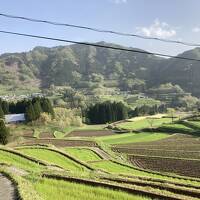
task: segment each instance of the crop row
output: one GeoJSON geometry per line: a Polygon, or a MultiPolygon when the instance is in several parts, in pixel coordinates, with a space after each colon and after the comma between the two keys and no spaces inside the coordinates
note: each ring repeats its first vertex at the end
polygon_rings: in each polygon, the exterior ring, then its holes
{"type": "Polygon", "coordinates": [[[135,165],[136,165],[145,169],[148,169],[156,171],[173,173],[185,176],[195,177],[200,178],[200,170],[199,165],[200,167],[200,161],[198,160],[190,160],[178,159],[159,157],[140,156],[136,155],[129,155],[129,160],[135,165]]]}
{"type": "Polygon", "coordinates": [[[145,148],[147,149],[141,148],[137,148],[115,147],[111,149],[114,151],[120,153],[133,154],[138,155],[155,156],[165,157],[180,158],[196,159],[200,159],[200,151],[194,151],[176,150],[158,149],[153,149],[145,148]]]}

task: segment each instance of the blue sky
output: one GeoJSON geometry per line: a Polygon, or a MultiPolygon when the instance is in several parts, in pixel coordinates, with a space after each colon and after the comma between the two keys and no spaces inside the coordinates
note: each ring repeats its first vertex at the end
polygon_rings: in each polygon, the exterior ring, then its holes
{"type": "MultiPolygon", "coordinates": [[[[16,1],[10,0],[1,0],[0,12],[4,13],[48,20],[66,23],[69,23],[93,27],[131,33],[136,33],[148,36],[155,36],[167,39],[180,40],[190,42],[200,43],[200,11],[199,13],[200,4],[200,0],[59,0],[55,1],[45,0],[20,0],[16,1]]],[[[48,25],[33,23],[5,18],[0,16],[0,30],[13,31],[54,37],[72,40],[93,42],[102,41],[111,42],[127,46],[130,46],[147,50],[154,52],[175,55],[189,49],[189,47],[139,39],[131,37],[125,37],[99,33],[77,29],[52,26],[48,25]]],[[[0,53],[11,52],[18,52],[27,51],[37,46],[49,46],[66,45],[64,43],[39,39],[24,38],[24,37],[0,34],[0,45],[1,43],[0,53]]]]}

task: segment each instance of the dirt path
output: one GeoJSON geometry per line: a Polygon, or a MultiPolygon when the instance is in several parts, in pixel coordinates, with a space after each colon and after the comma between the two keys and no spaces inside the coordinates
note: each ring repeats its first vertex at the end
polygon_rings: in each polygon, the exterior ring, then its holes
{"type": "Polygon", "coordinates": [[[0,199],[3,200],[14,200],[18,199],[16,197],[15,191],[16,193],[15,188],[13,184],[8,178],[1,174],[0,175],[0,199]]]}
{"type": "Polygon", "coordinates": [[[97,147],[90,147],[91,151],[92,150],[102,158],[105,160],[110,160],[111,158],[111,157],[108,153],[101,149],[97,147]]]}

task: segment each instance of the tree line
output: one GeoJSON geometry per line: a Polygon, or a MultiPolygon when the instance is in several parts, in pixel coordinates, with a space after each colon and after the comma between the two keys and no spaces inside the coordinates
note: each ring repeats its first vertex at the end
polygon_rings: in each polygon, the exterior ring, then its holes
{"type": "Polygon", "coordinates": [[[125,119],[128,117],[128,108],[121,102],[115,102],[105,101],[107,102],[98,103],[89,107],[86,112],[86,118],[87,118],[89,123],[94,124],[101,124],[108,123],[125,119]]]}
{"type": "Polygon", "coordinates": [[[163,113],[167,112],[167,106],[164,104],[160,104],[162,105],[152,105],[154,106],[145,105],[138,107],[137,106],[134,110],[130,110],[128,114],[129,114],[129,117],[133,117],[147,115],[153,115],[159,113],[163,113]]]}

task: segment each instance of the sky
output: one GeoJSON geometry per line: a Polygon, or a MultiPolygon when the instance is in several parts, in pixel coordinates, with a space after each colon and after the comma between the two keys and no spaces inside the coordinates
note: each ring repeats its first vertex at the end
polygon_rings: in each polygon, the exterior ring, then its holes
{"type": "MultiPolygon", "coordinates": [[[[200,43],[200,11],[199,13],[200,4],[200,0],[59,0],[55,1],[45,0],[0,0],[1,4],[0,13],[2,13],[52,21],[79,25],[111,30],[141,35],[188,42],[200,43]]],[[[0,30],[12,31],[17,32],[72,40],[90,42],[97,42],[102,41],[114,43],[130,47],[138,48],[157,53],[176,55],[192,48],[186,46],[166,43],[150,40],[145,40],[132,37],[117,36],[117,35],[98,33],[86,30],[77,29],[66,27],[61,27],[10,19],[0,16],[0,30]]],[[[0,53],[13,52],[22,52],[31,50],[36,46],[45,46],[49,47],[61,45],[67,45],[68,43],[59,42],[40,39],[27,38],[19,36],[7,35],[0,32],[0,53]]]]}

